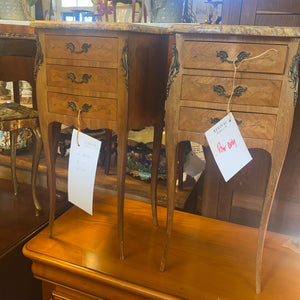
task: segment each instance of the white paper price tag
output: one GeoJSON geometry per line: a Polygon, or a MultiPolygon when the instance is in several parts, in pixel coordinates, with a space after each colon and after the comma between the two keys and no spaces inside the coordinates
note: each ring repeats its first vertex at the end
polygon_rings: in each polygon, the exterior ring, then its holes
{"type": "Polygon", "coordinates": [[[80,146],[77,143],[77,130],[74,129],[72,135],[69,160],[68,175],[68,200],[91,215],[93,214],[93,195],[95,178],[98,159],[101,145],[101,141],[95,139],[87,135],[80,132],[78,138],[80,146]]]}
{"type": "Polygon", "coordinates": [[[232,113],[230,113],[221,120],[207,131],[205,133],[207,140],[215,160],[226,182],[232,177],[247,164],[252,160],[252,158],[248,150],[242,137],[232,113]]]}

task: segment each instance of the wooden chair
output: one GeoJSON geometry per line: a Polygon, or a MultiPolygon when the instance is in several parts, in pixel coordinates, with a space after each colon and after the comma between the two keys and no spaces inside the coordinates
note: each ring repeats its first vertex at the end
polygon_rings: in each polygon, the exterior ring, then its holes
{"type": "Polygon", "coordinates": [[[36,179],[37,175],[40,156],[42,145],[42,141],[39,126],[38,117],[38,113],[36,110],[24,106],[14,102],[9,102],[0,104],[0,130],[5,131],[10,131],[11,169],[14,193],[16,196],[18,193],[18,187],[16,173],[16,146],[17,142],[18,130],[19,129],[27,128],[31,130],[33,134],[34,144],[33,154],[32,171],[32,175],[31,179],[33,200],[35,207],[36,215],[38,215],[42,208],[36,196],[36,179]]]}
{"type": "MultiPolygon", "coordinates": [[[[113,8],[113,14],[114,22],[116,22],[116,9],[117,3],[132,4],[132,22],[136,21],[135,20],[135,15],[136,3],[140,4],[139,5],[139,21],[137,22],[141,22],[142,14],[144,15],[144,21],[146,24],[147,20],[147,13],[145,5],[144,0],[112,0],[113,8]]],[[[107,22],[108,20],[108,11],[107,6],[108,0],[105,0],[105,18],[107,22]]]]}

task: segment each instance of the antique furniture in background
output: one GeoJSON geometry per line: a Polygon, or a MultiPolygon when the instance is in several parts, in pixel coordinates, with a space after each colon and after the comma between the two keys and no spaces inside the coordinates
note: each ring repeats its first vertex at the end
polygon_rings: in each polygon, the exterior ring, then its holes
{"type": "Polygon", "coordinates": [[[220,16],[218,20],[217,11],[218,6],[222,5],[223,4],[223,0],[219,1],[211,0],[209,0],[205,2],[207,6],[206,16],[205,21],[206,24],[213,24],[211,25],[219,24],[220,20],[220,16]]]}
{"type": "MultiPolygon", "coordinates": [[[[55,239],[49,239],[47,229],[41,232],[24,246],[23,254],[32,260],[32,270],[35,277],[43,281],[44,292],[43,299],[78,299],[82,300],[101,299],[210,299],[255,299],[253,276],[257,233],[256,229],[177,211],[174,214],[174,229],[169,251],[167,272],[159,272],[158,268],[165,228],[153,226],[148,204],[126,199],[125,209],[127,250],[129,254],[125,261],[120,261],[117,257],[117,233],[114,229],[117,225],[115,207],[117,198],[100,194],[95,194],[95,214],[91,217],[76,207],[72,207],[69,211],[55,220],[55,239]]],[[[298,254],[282,246],[290,237],[268,232],[266,240],[268,246],[265,251],[266,257],[264,261],[265,267],[272,279],[265,279],[265,289],[258,299],[279,299],[296,299],[300,297],[299,289],[300,279],[300,263],[298,254]]],[[[166,209],[158,206],[158,223],[163,223],[165,219],[166,209]]]]}
{"type": "Polygon", "coordinates": [[[285,0],[287,1],[269,0],[223,0],[222,24],[231,25],[259,25],[266,26],[270,25],[285,26],[300,26],[300,4],[298,0],[285,0]]]}
{"type": "Polygon", "coordinates": [[[40,156],[42,145],[42,140],[39,128],[38,113],[37,111],[29,107],[23,106],[17,103],[13,102],[8,102],[6,103],[0,104],[0,130],[10,132],[10,143],[11,165],[11,171],[13,183],[14,194],[17,195],[18,193],[18,188],[16,172],[16,161],[17,139],[19,129],[30,129],[33,135],[33,144],[34,146],[33,151],[32,174],[31,184],[32,186],[32,194],[34,203],[36,210],[36,216],[42,208],[37,198],[36,193],[36,181],[40,156]]]}
{"type": "Polygon", "coordinates": [[[156,224],[156,200],[157,176],[164,114],[165,89],[167,78],[168,37],[166,29],[140,25],[109,23],[81,23],[36,21],[32,23],[38,35],[41,47],[37,57],[39,70],[37,81],[38,107],[40,118],[40,123],[48,171],[48,183],[50,191],[50,237],[53,229],[55,197],[55,159],[59,132],[61,124],[78,127],[78,118],[80,118],[80,128],[98,129],[103,128],[112,130],[117,133],[118,140],[117,183],[120,256],[124,259],[123,240],[123,216],[126,162],[127,156],[127,139],[129,130],[139,130],[148,126],[154,126],[154,138],[151,188],[154,223],[156,224]],[[76,107],[76,111],[72,110],[71,106],[76,107]]]}
{"type": "Polygon", "coordinates": [[[248,148],[260,148],[270,153],[272,162],[264,202],[258,236],[256,270],[256,292],[261,293],[261,270],[264,241],[275,191],[288,145],[293,119],[294,109],[298,94],[298,80],[299,42],[300,30],[284,28],[187,25],[173,25],[168,30],[174,34],[172,77],[173,82],[170,87],[166,110],[166,144],[168,175],[168,209],[167,232],[164,251],[160,269],[165,270],[165,263],[172,225],[175,191],[176,167],[176,149],[179,142],[187,140],[207,145],[204,132],[213,126],[213,120],[223,118],[226,114],[228,95],[233,94],[232,87],[234,70],[233,61],[238,66],[235,87],[240,86],[244,90],[240,93],[234,93],[232,100],[231,110],[234,116],[240,123],[239,128],[248,148]],[[222,87],[222,92],[216,87],[222,87]]]}
{"type": "Polygon", "coordinates": [[[32,88],[32,105],[34,109],[37,109],[36,96],[36,83],[34,77],[34,65],[36,50],[36,37],[33,28],[28,27],[29,22],[16,21],[12,23],[8,21],[2,21],[0,24],[0,36],[1,40],[0,47],[0,80],[7,81],[13,81],[14,102],[20,103],[19,84],[19,80],[23,80],[29,82],[32,88]]]}
{"type": "Polygon", "coordinates": [[[34,147],[32,169],[32,175],[31,179],[33,199],[37,215],[42,208],[37,199],[35,190],[36,188],[36,180],[40,155],[42,144],[39,127],[36,98],[34,71],[34,62],[36,51],[36,37],[33,33],[33,29],[28,26],[5,24],[3,22],[0,26],[1,33],[0,36],[0,80],[7,81],[13,81],[14,95],[14,103],[5,103],[0,105],[0,130],[10,132],[11,171],[14,190],[14,194],[17,195],[16,160],[16,146],[18,133],[18,129],[30,129],[33,134],[33,139],[34,147]],[[24,80],[30,83],[32,90],[32,104],[33,108],[27,107],[20,105],[19,80],[24,80]]]}
{"type": "MultiPolygon", "coordinates": [[[[135,21],[135,15],[136,5],[138,2],[139,8],[139,17],[138,22],[141,22],[142,14],[144,17],[144,21],[146,24],[147,20],[147,12],[145,4],[145,0],[112,0],[113,8],[113,19],[115,23],[117,20],[116,13],[117,5],[118,3],[131,4],[132,6],[132,23],[136,22],[135,21]]],[[[108,0],[105,0],[105,20],[108,21],[108,12],[107,10],[108,0]]]]}

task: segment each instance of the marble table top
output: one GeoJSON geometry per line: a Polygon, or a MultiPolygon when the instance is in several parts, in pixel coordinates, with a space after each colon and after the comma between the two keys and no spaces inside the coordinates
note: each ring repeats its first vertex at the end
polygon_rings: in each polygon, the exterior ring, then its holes
{"type": "Polygon", "coordinates": [[[157,34],[168,34],[168,29],[167,31],[168,25],[166,24],[142,23],[137,23],[105,22],[80,22],[74,21],[70,22],[62,21],[34,21],[29,24],[34,28],[53,29],[57,29],[80,30],[91,30],[100,31],[104,30],[109,31],[122,31],[142,33],[157,34]]]}
{"type": "Polygon", "coordinates": [[[255,26],[233,25],[217,25],[195,24],[180,23],[176,24],[164,23],[125,23],[103,22],[77,22],[55,21],[34,21],[29,24],[34,28],[53,29],[87,30],[95,30],[124,31],[157,34],[187,33],[190,34],[220,34],[225,35],[230,34],[252,36],[270,36],[293,37],[300,37],[300,27],[289,27],[267,26],[255,26]]]}
{"type": "Polygon", "coordinates": [[[173,24],[168,27],[168,33],[182,33],[199,34],[199,33],[206,34],[232,34],[236,35],[257,36],[270,36],[293,37],[300,37],[300,27],[290,27],[268,26],[256,26],[234,25],[213,25],[191,24],[173,24]]]}

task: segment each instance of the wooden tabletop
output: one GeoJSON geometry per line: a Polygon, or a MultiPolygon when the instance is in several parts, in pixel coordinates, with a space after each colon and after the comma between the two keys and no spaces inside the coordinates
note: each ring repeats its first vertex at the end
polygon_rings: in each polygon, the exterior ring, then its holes
{"type": "Polygon", "coordinates": [[[55,221],[52,240],[48,238],[48,227],[23,246],[23,254],[33,260],[33,272],[36,277],[76,289],[94,296],[110,299],[116,289],[135,296],[121,299],[139,299],[138,296],[144,299],[292,299],[300,299],[300,255],[282,246],[290,237],[268,232],[265,245],[262,278],[262,294],[255,295],[255,262],[257,235],[257,229],[229,223],[177,211],[175,213],[166,271],[160,273],[159,268],[165,234],[166,208],[158,207],[159,227],[155,227],[152,222],[150,205],[130,200],[125,200],[124,236],[125,240],[125,261],[120,261],[117,234],[117,212],[116,197],[98,194],[94,198],[94,215],[90,216],[76,207],[72,208],[55,221]]]}
{"type": "Polygon", "coordinates": [[[34,34],[34,28],[33,28],[29,26],[30,22],[28,21],[16,21],[4,20],[0,20],[0,33],[4,33],[21,34],[25,34],[23,35],[30,34],[34,34]]]}

